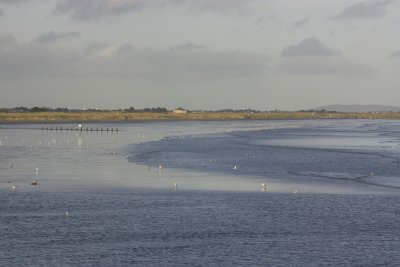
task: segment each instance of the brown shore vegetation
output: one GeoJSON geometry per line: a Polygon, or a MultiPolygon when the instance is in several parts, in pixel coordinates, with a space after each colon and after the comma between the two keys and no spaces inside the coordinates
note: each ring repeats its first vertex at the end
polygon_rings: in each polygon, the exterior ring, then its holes
{"type": "Polygon", "coordinates": [[[176,114],[171,111],[165,112],[135,112],[113,111],[99,111],[57,112],[46,111],[48,112],[0,112],[0,123],[6,123],[43,122],[41,123],[50,122],[89,122],[112,121],[120,122],[124,121],[128,122],[143,121],[151,121],[202,120],[286,120],[309,119],[400,119],[400,113],[396,112],[373,112],[353,113],[331,112],[286,112],[282,111],[266,112],[258,112],[254,113],[248,112],[223,112],[203,111],[189,112],[185,114],[176,114]]]}

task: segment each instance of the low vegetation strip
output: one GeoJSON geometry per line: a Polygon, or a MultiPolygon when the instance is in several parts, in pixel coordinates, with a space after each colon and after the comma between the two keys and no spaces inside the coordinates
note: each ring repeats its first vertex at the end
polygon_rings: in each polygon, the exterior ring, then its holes
{"type": "Polygon", "coordinates": [[[248,112],[222,112],[204,111],[188,112],[184,114],[178,114],[171,111],[161,112],[135,112],[113,111],[86,111],[72,112],[0,112],[0,122],[4,123],[21,122],[68,122],[125,121],[154,121],[158,120],[162,121],[173,120],[243,120],[247,119],[260,120],[317,119],[400,119],[400,113],[394,112],[379,112],[352,113],[330,112],[286,112],[282,111],[266,112],[258,112],[254,113],[248,112]]]}

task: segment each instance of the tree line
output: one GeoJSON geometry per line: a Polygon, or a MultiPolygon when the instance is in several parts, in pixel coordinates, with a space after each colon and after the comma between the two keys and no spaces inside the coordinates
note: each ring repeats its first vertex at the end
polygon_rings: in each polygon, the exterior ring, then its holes
{"type": "Polygon", "coordinates": [[[113,111],[126,112],[150,112],[159,113],[168,112],[167,108],[161,107],[154,107],[150,108],[136,109],[133,107],[122,109],[111,110],[109,109],[75,109],[61,108],[39,107],[36,106],[31,108],[25,107],[4,108],[0,108],[0,112],[18,112],[25,113],[46,112],[109,112],[113,111]]]}

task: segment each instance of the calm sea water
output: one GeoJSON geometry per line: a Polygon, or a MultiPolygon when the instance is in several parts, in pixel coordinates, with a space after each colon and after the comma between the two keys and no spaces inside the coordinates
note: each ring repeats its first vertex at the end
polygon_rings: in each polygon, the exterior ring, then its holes
{"type": "Polygon", "coordinates": [[[82,127],[120,128],[118,133],[101,133],[46,131],[39,130],[42,125],[0,125],[0,266],[396,266],[400,260],[399,151],[400,122],[392,121],[338,121],[228,122],[180,122],[124,124],[89,124],[82,127]],[[260,183],[268,185],[264,193],[260,183]],[[40,182],[37,186],[30,185],[32,181],[40,182]]]}

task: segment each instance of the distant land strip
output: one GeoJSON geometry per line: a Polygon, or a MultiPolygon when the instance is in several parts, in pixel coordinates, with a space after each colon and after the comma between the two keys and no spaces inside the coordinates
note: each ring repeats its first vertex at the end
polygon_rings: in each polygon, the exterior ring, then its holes
{"type": "Polygon", "coordinates": [[[137,112],[115,111],[73,111],[63,112],[45,111],[43,112],[0,112],[0,123],[26,123],[30,122],[34,123],[38,122],[43,123],[47,122],[52,123],[56,122],[60,123],[77,122],[104,122],[108,121],[112,122],[159,121],[168,121],[189,120],[194,121],[199,120],[289,120],[312,119],[400,119],[400,112],[334,112],[318,111],[314,112],[310,111],[281,111],[259,112],[248,112],[244,111],[236,112],[214,111],[188,111],[185,113],[177,113],[172,111],[156,112],[137,112]]]}

